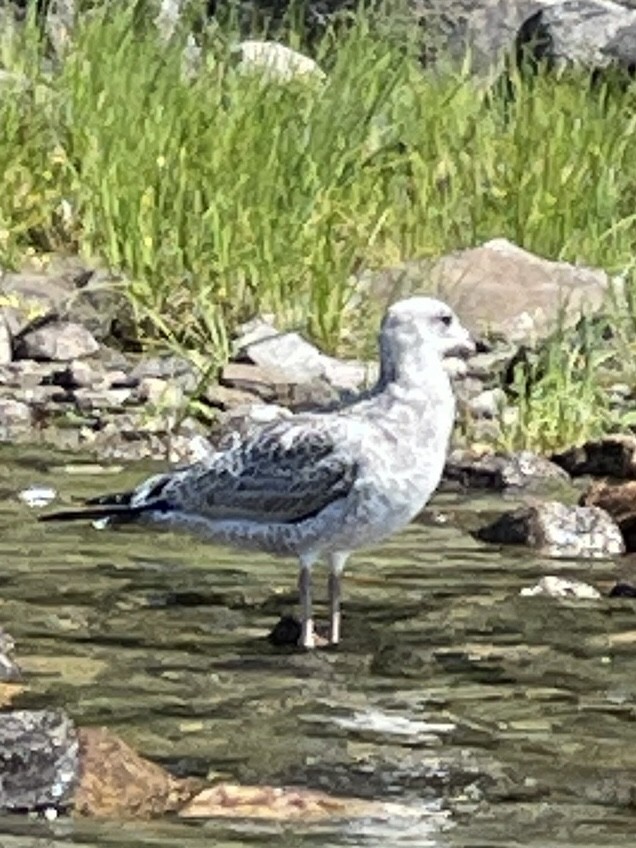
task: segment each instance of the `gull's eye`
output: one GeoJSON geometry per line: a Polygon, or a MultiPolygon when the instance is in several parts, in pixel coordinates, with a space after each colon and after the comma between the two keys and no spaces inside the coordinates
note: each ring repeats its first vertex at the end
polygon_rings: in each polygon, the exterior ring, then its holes
{"type": "Polygon", "coordinates": [[[444,326],[448,327],[451,325],[452,321],[452,315],[448,314],[443,314],[439,316],[441,322],[444,326]]]}

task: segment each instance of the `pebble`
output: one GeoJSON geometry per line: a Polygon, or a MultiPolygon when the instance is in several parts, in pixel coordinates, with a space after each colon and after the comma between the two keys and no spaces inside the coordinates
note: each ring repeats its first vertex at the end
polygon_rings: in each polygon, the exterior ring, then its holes
{"type": "Polygon", "coordinates": [[[53,487],[33,485],[21,490],[18,494],[18,498],[24,503],[31,508],[37,508],[46,506],[56,499],[58,493],[53,487]]]}
{"type": "Polygon", "coordinates": [[[549,575],[542,577],[533,587],[525,587],[520,590],[520,595],[528,597],[537,596],[548,596],[558,598],[574,598],[584,600],[597,600],[602,597],[600,592],[592,586],[581,581],[559,577],[554,575],[549,575]]]}

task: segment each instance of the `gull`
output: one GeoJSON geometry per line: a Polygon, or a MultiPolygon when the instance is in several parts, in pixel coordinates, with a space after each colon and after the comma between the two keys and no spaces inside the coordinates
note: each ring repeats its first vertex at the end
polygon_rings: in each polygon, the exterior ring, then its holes
{"type": "Polygon", "coordinates": [[[330,617],[329,642],[335,646],[341,638],[341,576],[351,552],[377,544],[408,524],[423,509],[440,482],[455,417],[455,399],[443,360],[445,356],[474,353],[472,338],[449,306],[435,298],[416,296],[393,303],[384,314],[379,333],[380,372],[376,387],[336,409],[307,412],[267,424],[193,464],[150,477],[132,491],[92,498],[84,508],[42,515],[39,520],[100,520],[110,524],[133,523],[189,532],[212,542],[284,556],[296,556],[299,563],[298,585],[301,605],[301,645],[308,649],[316,646],[312,605],[312,566],[323,557],[329,564],[328,590],[330,617]]]}

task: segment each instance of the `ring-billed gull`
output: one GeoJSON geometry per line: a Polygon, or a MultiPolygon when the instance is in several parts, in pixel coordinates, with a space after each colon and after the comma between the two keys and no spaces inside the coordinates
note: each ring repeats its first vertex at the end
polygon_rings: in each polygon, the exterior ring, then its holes
{"type": "Polygon", "coordinates": [[[299,587],[302,612],[301,644],[310,649],[315,643],[312,611],[311,570],[315,562],[325,556],[329,564],[330,643],[337,644],[340,637],[340,581],[345,564],[352,551],[377,543],[407,525],[423,508],[440,482],[455,415],[455,399],[443,362],[443,356],[475,350],[470,335],[447,305],[430,297],[411,297],[388,307],[379,333],[380,373],[376,388],[337,410],[299,414],[267,425],[193,465],[151,477],[132,491],[88,500],[87,508],[41,516],[42,520],[105,519],[112,523],[139,522],[189,531],[215,542],[282,555],[297,555],[300,564],[299,587]]]}

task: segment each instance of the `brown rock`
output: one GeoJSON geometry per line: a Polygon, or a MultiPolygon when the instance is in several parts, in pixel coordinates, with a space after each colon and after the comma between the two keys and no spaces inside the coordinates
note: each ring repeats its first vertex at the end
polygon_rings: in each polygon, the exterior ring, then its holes
{"type": "Polygon", "coordinates": [[[599,310],[610,288],[610,282],[604,270],[553,261],[533,254],[500,237],[477,247],[449,254],[434,262],[427,260],[407,263],[399,268],[364,273],[359,279],[360,290],[381,301],[398,295],[434,291],[458,311],[464,323],[477,335],[485,334],[505,338],[508,342],[533,344],[548,336],[555,328],[561,315],[566,326],[572,326],[585,313],[591,314],[599,310]]]}
{"type": "Polygon", "coordinates": [[[14,701],[16,697],[24,691],[26,687],[22,684],[14,682],[5,682],[0,679],[0,709],[9,706],[14,701]]]}
{"type": "Polygon", "coordinates": [[[534,343],[554,330],[561,313],[566,325],[573,325],[584,312],[596,312],[602,305],[609,288],[609,281],[604,271],[550,260],[534,255],[503,239],[494,239],[479,247],[452,254],[442,258],[432,269],[431,278],[441,298],[457,309],[464,322],[476,333],[492,333],[518,343],[534,343]]]}
{"type": "Polygon", "coordinates": [[[302,820],[319,820],[333,818],[348,818],[358,815],[368,815],[378,811],[378,805],[358,799],[335,798],[321,792],[297,788],[243,786],[229,783],[220,783],[215,786],[205,789],[190,801],[179,813],[184,817],[194,817],[255,818],[279,821],[302,820]]]}
{"type": "Polygon", "coordinates": [[[574,477],[586,475],[622,479],[636,479],[636,437],[631,435],[614,435],[595,441],[590,441],[580,446],[576,446],[555,454],[550,459],[574,477]]]}
{"type": "Polygon", "coordinates": [[[636,480],[613,485],[604,481],[598,481],[593,483],[581,499],[581,504],[587,506],[597,506],[609,513],[619,526],[628,552],[636,551],[636,480]]]}
{"type": "Polygon", "coordinates": [[[80,767],[79,783],[74,797],[75,811],[82,815],[99,817],[142,818],[176,811],[202,787],[199,781],[187,779],[183,780],[175,778],[162,768],[139,755],[115,734],[104,728],[83,728],[78,731],[80,767]]]}

